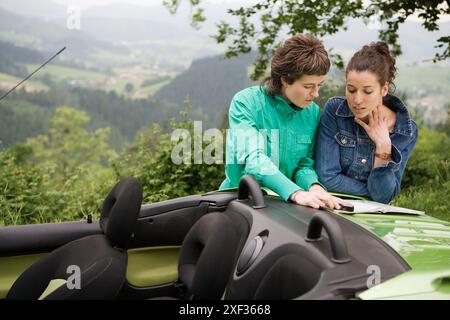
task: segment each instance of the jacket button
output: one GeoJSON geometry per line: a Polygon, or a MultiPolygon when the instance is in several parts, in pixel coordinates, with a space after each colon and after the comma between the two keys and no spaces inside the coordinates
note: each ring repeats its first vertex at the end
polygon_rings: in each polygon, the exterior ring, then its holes
{"type": "Polygon", "coordinates": [[[366,159],[362,159],[361,161],[364,165],[367,161],[366,159]]]}
{"type": "Polygon", "coordinates": [[[347,142],[345,138],[344,138],[340,141],[344,144],[347,142]]]}

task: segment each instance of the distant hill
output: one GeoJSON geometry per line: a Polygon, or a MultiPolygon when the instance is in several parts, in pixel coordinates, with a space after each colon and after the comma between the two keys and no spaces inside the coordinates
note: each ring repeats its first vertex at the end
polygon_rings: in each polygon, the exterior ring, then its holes
{"type": "Polygon", "coordinates": [[[7,42],[0,41],[0,72],[6,73],[14,76],[23,77],[27,75],[27,70],[19,63],[40,63],[45,62],[40,52],[26,48],[19,47],[7,42]]]}
{"type": "Polygon", "coordinates": [[[59,106],[68,106],[83,110],[91,117],[90,129],[111,127],[111,138],[110,142],[112,146],[119,148],[125,143],[133,140],[138,130],[153,123],[162,123],[172,117],[179,115],[179,108],[166,102],[157,101],[152,99],[142,100],[131,100],[112,92],[79,88],[70,88],[62,86],[52,86],[48,91],[34,92],[29,92],[19,89],[0,102],[0,149],[25,141],[29,137],[45,133],[48,127],[48,122],[54,109],[59,106]]]}
{"type": "Polygon", "coordinates": [[[41,51],[47,55],[50,53],[55,53],[60,49],[65,46],[67,47],[63,59],[73,59],[79,61],[90,57],[100,50],[109,52],[126,54],[128,50],[126,47],[115,45],[105,41],[99,40],[79,30],[69,30],[66,25],[65,21],[60,23],[44,21],[44,20],[32,17],[26,17],[1,9],[0,10],[0,40],[12,43],[19,46],[26,47],[41,51]]]}
{"type": "MultiPolygon", "coordinates": [[[[450,33],[450,22],[439,23],[440,30],[434,32],[430,32],[423,28],[419,22],[407,21],[399,27],[399,42],[402,48],[403,54],[397,58],[400,63],[421,62],[426,59],[431,59],[438,50],[434,47],[438,38],[442,36],[448,36],[450,33]]],[[[348,22],[348,30],[342,30],[333,35],[322,38],[327,49],[333,48],[333,51],[344,55],[346,62],[353,53],[364,45],[374,41],[378,41],[378,30],[369,28],[360,20],[352,20],[348,22]]]]}
{"type": "MultiPolygon", "coordinates": [[[[214,3],[202,2],[202,6],[205,10],[206,22],[202,23],[200,30],[195,30],[189,25],[190,7],[187,1],[181,1],[181,5],[176,15],[171,15],[161,2],[152,6],[144,6],[123,1],[109,2],[103,5],[92,6],[81,11],[82,23],[81,31],[66,29],[67,6],[50,0],[1,0],[0,5],[0,39],[18,44],[28,44],[39,50],[52,52],[65,45],[69,46],[64,56],[76,58],[81,62],[92,57],[95,66],[117,67],[117,65],[147,64],[168,67],[175,72],[184,68],[193,60],[217,54],[224,51],[225,46],[217,44],[209,35],[217,33],[216,23],[223,20],[233,24],[238,22],[227,13],[227,8],[236,8],[249,5],[245,2],[214,3]]],[[[438,50],[434,47],[438,37],[450,34],[450,22],[440,23],[440,30],[436,32],[429,32],[422,27],[420,22],[408,21],[399,27],[399,40],[404,53],[398,61],[408,63],[418,62],[432,58],[438,50]]],[[[333,48],[334,52],[342,54],[347,58],[364,44],[377,40],[378,31],[365,25],[362,21],[349,19],[347,25],[348,29],[323,38],[327,48],[333,48]]]]}
{"type": "Polygon", "coordinates": [[[255,54],[250,54],[228,59],[222,55],[200,59],[193,62],[189,69],[179,75],[171,82],[159,90],[154,96],[155,98],[168,101],[175,104],[182,106],[185,98],[188,97],[192,106],[201,109],[208,118],[207,125],[214,127],[220,125],[223,119],[223,115],[228,109],[231,99],[235,93],[253,84],[248,77],[248,70],[255,58],[255,54]]]}
{"type": "MultiPolygon", "coordinates": [[[[185,98],[188,97],[191,105],[203,111],[206,120],[206,126],[215,127],[222,125],[224,119],[224,115],[228,110],[230,102],[235,93],[249,86],[256,84],[250,81],[248,77],[248,71],[254,60],[255,54],[235,57],[231,60],[225,59],[222,55],[195,60],[189,69],[179,75],[168,84],[160,89],[154,96],[159,99],[169,101],[181,109],[185,98]]],[[[404,64],[399,66],[399,73],[396,79],[396,94],[405,94],[407,98],[411,108],[417,108],[426,114],[430,113],[430,118],[434,113],[439,118],[445,111],[450,102],[450,69],[445,62],[437,64],[404,64]]],[[[316,101],[322,107],[329,97],[337,94],[344,95],[343,89],[335,86],[343,85],[345,77],[343,71],[332,68],[327,78],[326,85],[322,88],[320,96],[316,101]]],[[[434,119],[426,123],[438,123],[440,119],[434,119]]]]}

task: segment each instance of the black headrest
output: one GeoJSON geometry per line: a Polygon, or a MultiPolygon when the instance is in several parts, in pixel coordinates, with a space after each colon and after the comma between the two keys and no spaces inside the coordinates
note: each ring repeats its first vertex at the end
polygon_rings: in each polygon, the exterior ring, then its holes
{"type": "Polygon", "coordinates": [[[124,249],[128,246],[130,240],[140,211],[142,199],[142,188],[138,180],[128,176],[117,183],[110,192],[104,201],[100,221],[100,225],[104,233],[111,242],[113,246],[124,249]]]}
{"type": "Polygon", "coordinates": [[[179,258],[179,275],[180,279],[186,286],[188,290],[197,299],[220,299],[224,291],[229,278],[233,271],[233,268],[247,236],[249,231],[248,223],[242,216],[229,212],[213,212],[205,215],[196,222],[184,239],[179,258]]]}
{"type": "Polygon", "coordinates": [[[277,259],[267,272],[259,285],[254,297],[257,300],[279,300],[292,299],[302,295],[311,289],[312,289],[319,279],[321,272],[318,266],[298,254],[291,253],[277,259]]]}

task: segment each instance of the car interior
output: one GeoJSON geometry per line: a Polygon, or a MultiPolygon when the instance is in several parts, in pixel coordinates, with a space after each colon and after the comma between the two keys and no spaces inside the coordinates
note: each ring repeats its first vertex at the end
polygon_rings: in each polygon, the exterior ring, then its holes
{"type": "Polygon", "coordinates": [[[247,175],[241,179],[238,190],[216,191],[201,195],[195,195],[149,204],[142,205],[142,189],[138,181],[132,178],[123,179],[111,191],[104,203],[100,221],[94,220],[4,227],[0,229],[0,299],[183,299],[187,300],[342,299],[357,299],[359,293],[367,289],[368,267],[376,264],[382,271],[381,282],[411,269],[407,263],[390,247],[367,230],[339,215],[286,202],[278,197],[266,194],[252,177],[247,175]],[[68,269],[72,265],[80,268],[80,287],[73,289],[66,285],[71,275],[68,269]]]}

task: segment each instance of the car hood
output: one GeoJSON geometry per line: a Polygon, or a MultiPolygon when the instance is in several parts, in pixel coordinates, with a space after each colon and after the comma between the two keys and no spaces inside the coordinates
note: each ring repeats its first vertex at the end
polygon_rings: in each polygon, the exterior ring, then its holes
{"type": "MultiPolygon", "coordinates": [[[[340,216],[357,224],[373,234],[383,241],[400,255],[412,269],[389,280],[374,286],[358,295],[362,299],[443,299],[450,300],[450,222],[437,219],[427,215],[385,214],[372,213],[368,214],[339,214],[340,216]]],[[[263,188],[268,194],[277,196],[274,192],[267,188],[263,188]]],[[[348,195],[344,195],[349,198],[360,199],[364,198],[348,195]]],[[[341,197],[342,194],[335,194],[341,197]]]]}
{"type": "Polygon", "coordinates": [[[356,214],[354,215],[341,215],[371,232],[372,232],[396,251],[410,266],[414,270],[429,271],[445,269],[450,271],[450,223],[445,221],[439,220],[426,215],[422,216],[398,215],[372,214],[356,214]]]}
{"type": "MultiPolygon", "coordinates": [[[[437,219],[427,215],[389,214],[371,213],[369,214],[338,214],[341,216],[359,225],[377,236],[395,250],[408,264],[412,270],[425,272],[428,271],[450,270],[450,222],[437,219]]],[[[357,199],[365,199],[357,196],[334,193],[334,195],[357,199]]],[[[278,196],[273,191],[267,188],[263,188],[269,195],[278,196]]]]}
{"type": "Polygon", "coordinates": [[[341,215],[373,233],[396,251],[410,266],[411,270],[395,278],[382,283],[360,294],[359,297],[363,299],[450,299],[450,223],[427,216],[394,215],[376,214],[341,215]]]}

